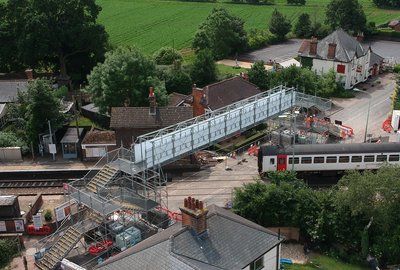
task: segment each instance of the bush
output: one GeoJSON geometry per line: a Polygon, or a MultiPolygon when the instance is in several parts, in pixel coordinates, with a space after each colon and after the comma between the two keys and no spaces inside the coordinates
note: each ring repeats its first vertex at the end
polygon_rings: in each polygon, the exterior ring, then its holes
{"type": "Polygon", "coordinates": [[[54,94],[55,94],[56,97],[60,99],[62,98],[66,98],[68,94],[68,88],[65,86],[61,86],[60,88],[56,89],[54,94]]]}
{"type": "Polygon", "coordinates": [[[29,153],[30,150],[27,144],[20,136],[24,135],[22,134],[17,134],[11,131],[6,131],[8,132],[0,132],[0,147],[21,147],[21,150],[23,154],[29,153]]]}
{"type": "Polygon", "coordinates": [[[388,29],[380,29],[377,31],[379,36],[383,37],[387,37],[392,38],[400,39],[400,32],[394,31],[396,30],[388,29]]]}
{"type": "Polygon", "coordinates": [[[47,209],[44,215],[45,220],[48,222],[52,220],[52,211],[49,209],[47,209]]]}
{"type": "Polygon", "coordinates": [[[400,73],[400,64],[398,64],[394,66],[393,72],[396,73],[400,73]]]}
{"type": "Polygon", "coordinates": [[[275,44],[275,43],[279,42],[278,38],[274,35],[266,31],[258,29],[251,29],[248,34],[247,39],[247,45],[248,49],[253,50],[255,50],[266,46],[269,45],[275,44]]]}
{"type": "Polygon", "coordinates": [[[164,47],[162,48],[156,52],[155,52],[153,57],[155,62],[159,65],[170,65],[174,63],[174,61],[182,61],[183,57],[182,56],[178,51],[173,48],[169,47],[164,47]]]}
{"type": "Polygon", "coordinates": [[[16,242],[9,239],[0,239],[0,268],[5,265],[9,263],[9,262],[18,252],[18,247],[16,242]]]}

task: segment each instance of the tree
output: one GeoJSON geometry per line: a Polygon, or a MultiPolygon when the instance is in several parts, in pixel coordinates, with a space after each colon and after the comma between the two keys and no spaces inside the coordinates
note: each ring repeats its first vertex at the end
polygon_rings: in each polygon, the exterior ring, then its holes
{"type": "Polygon", "coordinates": [[[283,40],[285,38],[286,34],[290,32],[291,28],[291,24],[287,17],[282,14],[276,9],[275,9],[272,14],[271,19],[269,25],[269,29],[272,34],[276,35],[279,39],[283,40]]]}
{"type": "MultiPolygon", "coordinates": [[[[103,26],[97,24],[97,18],[101,8],[95,2],[95,0],[67,0],[63,1],[43,0],[9,0],[4,7],[5,11],[5,22],[2,23],[7,30],[6,36],[11,35],[13,39],[10,43],[0,43],[0,51],[12,49],[20,62],[25,66],[36,67],[51,67],[56,64],[59,69],[61,77],[67,77],[67,66],[73,63],[79,64],[73,68],[80,68],[83,64],[89,66],[102,59],[105,51],[108,45],[107,39],[107,35],[103,26]],[[85,63],[80,59],[86,59],[85,63]]],[[[14,64],[11,60],[9,65],[14,64]]]]}
{"type": "Polygon", "coordinates": [[[153,57],[156,64],[161,65],[170,65],[174,63],[174,61],[182,61],[182,56],[178,51],[173,48],[169,47],[163,47],[155,53],[154,53],[153,57]]]}
{"type": "Polygon", "coordinates": [[[297,5],[297,4],[301,5],[305,5],[306,4],[306,0],[287,0],[287,4],[293,4],[297,5]]]}
{"type": "Polygon", "coordinates": [[[263,90],[268,90],[269,88],[269,78],[268,73],[265,68],[264,63],[263,61],[256,61],[251,68],[248,73],[250,82],[253,83],[263,90]]]}
{"type": "Polygon", "coordinates": [[[302,13],[298,18],[298,20],[295,25],[293,31],[297,37],[304,38],[308,38],[312,36],[312,24],[310,19],[310,15],[307,13],[302,13]]]}
{"type": "Polygon", "coordinates": [[[373,0],[374,4],[378,6],[379,7],[386,7],[391,8],[389,7],[399,8],[400,6],[400,2],[397,0],[373,0]]]}
{"type": "Polygon", "coordinates": [[[179,61],[176,61],[173,68],[166,73],[165,78],[165,86],[168,93],[176,92],[184,94],[189,94],[192,88],[192,80],[190,76],[187,72],[185,72],[181,65],[179,61]]]}
{"type": "Polygon", "coordinates": [[[104,63],[99,63],[88,76],[88,84],[85,91],[91,94],[95,105],[98,106],[101,113],[110,112],[112,107],[129,106],[148,106],[148,101],[149,87],[153,86],[158,105],[165,105],[167,102],[167,94],[164,86],[156,75],[156,67],[153,61],[145,56],[135,48],[129,47],[120,47],[115,50],[107,53],[106,54],[104,63]]]}
{"type": "Polygon", "coordinates": [[[216,59],[220,59],[238,52],[242,52],[246,47],[247,42],[246,33],[244,29],[244,21],[239,17],[229,14],[227,10],[223,8],[214,8],[207,18],[206,21],[201,24],[195,35],[192,45],[192,47],[197,51],[208,48],[212,51],[213,55],[216,59]]]}
{"type": "Polygon", "coordinates": [[[356,0],[331,0],[326,9],[326,24],[330,25],[332,29],[336,29],[339,27],[349,32],[355,33],[364,31],[366,27],[366,16],[360,3],[356,0]]]}
{"type": "Polygon", "coordinates": [[[204,86],[217,80],[217,69],[214,61],[213,56],[210,50],[204,49],[206,50],[199,51],[196,56],[196,58],[192,67],[191,74],[192,80],[197,84],[200,86],[204,86]]]}
{"type": "Polygon", "coordinates": [[[18,135],[13,132],[8,131],[6,132],[2,132],[4,131],[0,132],[0,147],[20,147],[22,152],[22,153],[26,154],[25,153],[29,152],[29,148],[25,141],[22,139],[18,137],[18,135]]]}

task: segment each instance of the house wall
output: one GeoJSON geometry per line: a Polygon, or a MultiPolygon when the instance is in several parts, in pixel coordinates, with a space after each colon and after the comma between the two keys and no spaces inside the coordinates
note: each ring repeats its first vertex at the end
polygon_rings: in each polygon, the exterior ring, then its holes
{"type": "MultiPolygon", "coordinates": [[[[264,254],[264,268],[261,269],[265,270],[277,270],[279,269],[280,251],[280,245],[281,247],[280,243],[279,245],[273,248],[268,252],[264,254]],[[277,255],[278,253],[278,257],[277,255]]],[[[244,270],[250,270],[250,265],[246,267],[242,269],[244,270]]]]}
{"type": "Polygon", "coordinates": [[[115,129],[115,132],[117,147],[121,147],[121,142],[122,140],[123,147],[130,149],[132,144],[136,139],[138,136],[160,129],[158,128],[138,128],[136,129],[132,128],[128,129],[124,128],[119,128],[121,129],[115,129]]]}
{"type": "Polygon", "coordinates": [[[338,69],[338,65],[345,65],[345,73],[343,74],[337,73],[337,81],[341,82],[345,89],[351,89],[355,85],[359,83],[367,80],[369,73],[369,68],[370,50],[368,53],[360,58],[356,58],[352,59],[352,61],[348,63],[336,61],[320,59],[313,59],[313,65],[312,70],[316,72],[317,75],[322,75],[328,72],[332,68],[336,73],[338,69]],[[356,68],[360,65],[361,70],[356,68]]]}

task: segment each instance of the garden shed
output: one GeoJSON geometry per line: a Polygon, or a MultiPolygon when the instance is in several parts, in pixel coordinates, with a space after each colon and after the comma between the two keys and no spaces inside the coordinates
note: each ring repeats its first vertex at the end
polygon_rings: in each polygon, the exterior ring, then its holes
{"type": "Polygon", "coordinates": [[[79,128],[79,137],[78,135],[77,128],[73,127],[75,128],[68,128],[66,132],[61,140],[62,151],[64,160],[65,159],[73,159],[78,157],[78,153],[80,148],[79,145],[81,136],[84,129],[83,128],[79,128]]]}

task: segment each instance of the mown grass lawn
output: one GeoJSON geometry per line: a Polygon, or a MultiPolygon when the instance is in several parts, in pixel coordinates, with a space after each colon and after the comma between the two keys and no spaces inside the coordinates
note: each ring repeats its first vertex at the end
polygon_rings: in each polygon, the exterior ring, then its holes
{"type": "Polygon", "coordinates": [[[248,72],[248,70],[244,68],[237,68],[221,64],[217,64],[216,67],[217,65],[218,74],[221,76],[226,77],[229,75],[237,75],[241,73],[242,72],[248,72]]]}
{"type": "Polygon", "coordinates": [[[291,265],[284,265],[284,270],[313,270],[317,269],[326,270],[365,270],[370,269],[365,267],[354,265],[352,265],[338,261],[332,258],[322,255],[321,255],[311,260],[313,261],[309,263],[304,265],[295,264],[291,265]]]}
{"type": "MultiPolygon", "coordinates": [[[[106,29],[109,34],[111,43],[115,45],[134,45],[149,55],[164,46],[170,46],[178,49],[189,48],[193,37],[198,27],[206,18],[214,7],[224,7],[245,20],[245,29],[257,28],[262,29],[266,28],[272,12],[275,8],[287,15],[293,23],[301,13],[306,12],[311,15],[312,20],[323,22],[325,18],[325,8],[330,0],[307,0],[306,6],[291,6],[286,4],[286,0],[275,0],[275,5],[261,5],[233,4],[228,1],[212,3],[189,2],[169,0],[96,0],[103,8],[99,17],[99,22],[105,25],[106,29]]],[[[372,4],[372,0],[360,0],[369,21],[373,21],[379,24],[400,16],[400,10],[392,10],[378,9],[372,4]]]]}

